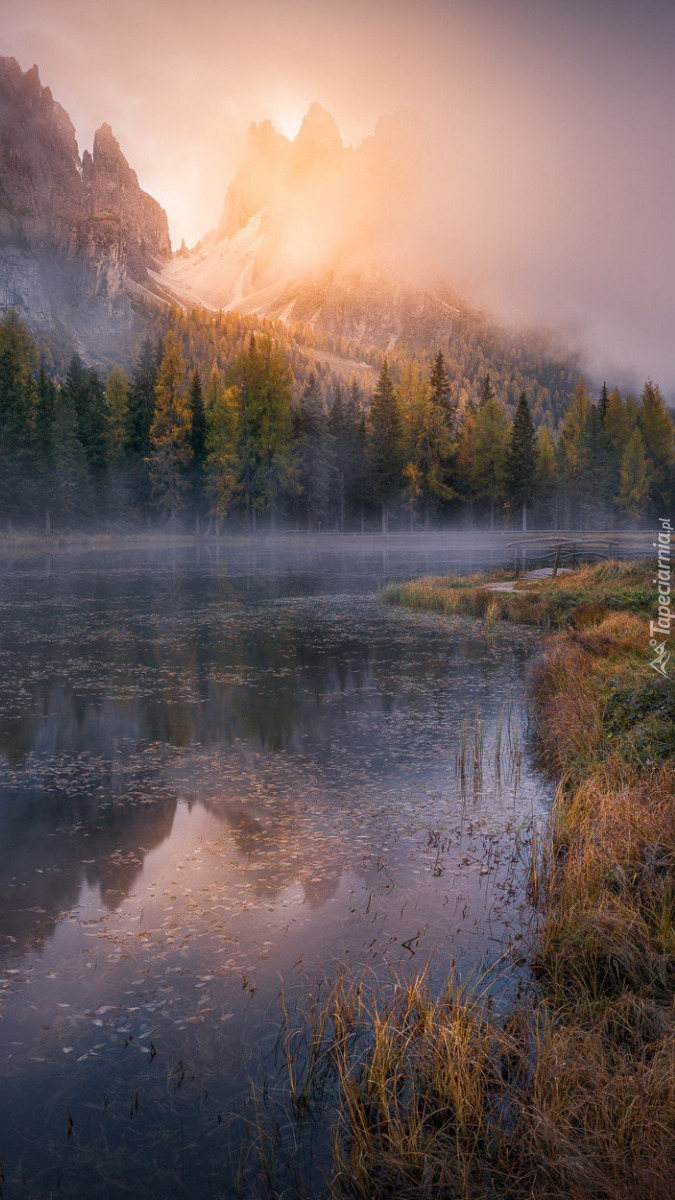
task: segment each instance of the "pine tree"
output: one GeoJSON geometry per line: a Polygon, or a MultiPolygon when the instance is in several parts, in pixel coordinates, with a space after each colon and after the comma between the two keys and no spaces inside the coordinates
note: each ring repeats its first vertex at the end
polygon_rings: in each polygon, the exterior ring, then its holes
{"type": "Polygon", "coordinates": [[[87,368],[76,352],[71,358],[64,386],[71,398],[76,416],[78,437],[84,451],[91,481],[95,488],[99,484],[106,469],[106,410],[103,386],[97,372],[92,368],[87,368]]]}
{"type": "Polygon", "coordinates": [[[609,398],[607,383],[604,381],[602,388],[599,406],[599,410],[601,421],[604,424],[608,406],[609,398]]]}
{"type": "Polygon", "coordinates": [[[330,480],[331,454],[330,439],[323,398],[315,373],[311,371],[309,379],[298,400],[293,412],[298,500],[305,513],[305,521],[307,528],[322,524],[325,519],[327,509],[330,480]]]}
{"type": "Polygon", "coordinates": [[[140,350],[136,367],[132,377],[128,407],[126,449],[128,454],[142,460],[149,456],[151,447],[150,432],[154,416],[155,402],[155,390],[159,362],[161,358],[160,347],[154,348],[152,342],[148,337],[143,343],[140,350]]]}
{"type": "Polygon", "coordinates": [[[535,477],[537,461],[535,432],[526,396],[522,391],[516,410],[511,430],[506,462],[506,492],[512,504],[522,510],[522,530],[527,530],[527,507],[531,502],[535,491],[536,481],[535,477]]]}
{"type": "Polygon", "coordinates": [[[200,471],[203,466],[206,454],[206,419],[201,379],[199,371],[195,369],[191,374],[188,395],[190,414],[189,442],[194,466],[200,471]]]}
{"type": "Polygon", "coordinates": [[[429,380],[432,404],[444,414],[445,418],[447,431],[451,436],[454,431],[455,416],[451,399],[451,388],[442,352],[439,350],[435,358],[429,380]]]}
{"type": "Polygon", "coordinates": [[[57,399],[57,391],[54,382],[47,376],[44,359],[41,359],[38,377],[35,419],[35,445],[37,460],[37,468],[40,485],[40,499],[44,509],[44,522],[45,532],[49,533],[51,529],[51,509],[53,505],[54,474],[55,462],[54,428],[57,399]]]}
{"type": "Polygon", "coordinates": [[[185,367],[177,337],[173,332],[169,332],[165,340],[164,353],[159,367],[155,389],[155,412],[150,433],[151,449],[149,457],[150,478],[154,500],[173,522],[177,514],[185,484],[184,470],[189,458],[189,410],[183,387],[185,367]]]}
{"type": "Polygon", "coordinates": [[[346,483],[346,501],[348,509],[358,515],[362,533],[365,527],[364,518],[365,507],[368,501],[368,476],[366,420],[362,392],[356,379],[352,379],[349,386],[346,410],[346,457],[345,461],[346,483]]]}
{"type": "Polygon", "coordinates": [[[53,502],[57,515],[70,520],[78,513],[89,510],[91,504],[90,481],[86,454],[79,438],[77,413],[70,389],[66,385],[60,389],[57,399],[53,431],[53,502]]]}
{"type": "Polygon", "coordinates": [[[599,408],[590,402],[581,438],[579,461],[580,521],[583,528],[604,528],[608,522],[613,495],[608,440],[604,431],[599,408]]]}
{"type": "Polygon", "coordinates": [[[402,478],[402,421],[397,399],[385,358],[379,377],[377,386],[371,401],[367,431],[367,449],[369,480],[374,501],[381,508],[383,533],[387,530],[389,508],[399,494],[402,478]]]}
{"type": "Polygon", "coordinates": [[[481,394],[479,409],[483,409],[490,401],[496,401],[496,393],[493,384],[492,384],[490,372],[488,371],[485,378],[481,394]]]}

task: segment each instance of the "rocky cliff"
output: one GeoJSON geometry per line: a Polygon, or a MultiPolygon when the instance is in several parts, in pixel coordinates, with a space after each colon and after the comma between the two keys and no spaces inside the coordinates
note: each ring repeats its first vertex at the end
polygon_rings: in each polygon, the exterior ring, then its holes
{"type": "Polygon", "coordinates": [[[405,122],[392,118],[379,120],[373,135],[356,147],[344,146],[335,119],[318,104],[312,104],[294,141],[288,140],[268,120],[250,127],[243,159],[227,193],[219,226],[189,253],[181,253],[166,264],[156,282],[171,298],[187,305],[223,308],[311,326],[322,332],[386,349],[399,342],[433,344],[448,336],[457,310],[454,296],[423,279],[412,277],[401,233],[415,178],[412,145],[405,122]]]}
{"type": "Polygon", "coordinates": [[[47,330],[64,324],[85,350],[112,327],[123,327],[131,322],[130,294],[151,285],[148,269],[158,270],[171,255],[167,218],[160,205],[141,189],[136,175],[127,162],[108,124],[96,132],[92,154],[86,150],[81,160],[73,126],[67,113],[53,98],[49,88],[41,86],[37,66],[24,73],[13,58],[0,58],[0,310],[12,307],[34,327],[47,330]]]}

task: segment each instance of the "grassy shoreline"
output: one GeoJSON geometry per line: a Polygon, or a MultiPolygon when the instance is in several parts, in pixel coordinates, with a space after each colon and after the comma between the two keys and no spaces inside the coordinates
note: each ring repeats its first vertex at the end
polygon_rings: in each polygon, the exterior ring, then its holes
{"type": "Polygon", "coordinates": [[[577,627],[596,626],[612,612],[622,611],[646,614],[654,610],[653,564],[646,562],[609,561],[561,574],[555,579],[514,579],[506,571],[459,576],[428,577],[386,585],[379,594],[384,602],[419,610],[429,610],[445,615],[463,615],[559,629],[571,624],[577,627]]]}
{"type": "Polygon", "coordinates": [[[290,1069],[294,1105],[308,1113],[320,1104],[319,1076],[337,1081],[339,1099],[328,1195],[373,1200],[670,1200],[675,1196],[675,684],[650,669],[647,613],[653,608],[652,571],[646,564],[607,563],[508,592],[490,592],[487,576],[389,585],[382,599],[415,608],[540,624],[555,629],[531,678],[537,753],[558,784],[549,838],[531,867],[531,895],[540,916],[532,958],[537,988],[505,1017],[495,1018],[488,1004],[450,980],[443,996],[432,995],[423,978],[400,984],[389,999],[340,978],[322,1008],[313,1010],[303,1073],[290,1069]]]}

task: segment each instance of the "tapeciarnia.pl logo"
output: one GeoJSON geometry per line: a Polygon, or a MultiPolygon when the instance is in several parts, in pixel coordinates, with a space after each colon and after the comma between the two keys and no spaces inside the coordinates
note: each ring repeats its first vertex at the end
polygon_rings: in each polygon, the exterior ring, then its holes
{"type": "Polygon", "coordinates": [[[671,630],[671,624],[675,619],[675,614],[671,608],[671,545],[672,527],[669,518],[659,518],[661,528],[657,536],[657,542],[653,543],[658,552],[657,577],[652,581],[657,585],[658,603],[658,620],[650,622],[650,646],[654,655],[650,666],[665,678],[669,678],[667,667],[670,657],[667,645],[671,630]]]}

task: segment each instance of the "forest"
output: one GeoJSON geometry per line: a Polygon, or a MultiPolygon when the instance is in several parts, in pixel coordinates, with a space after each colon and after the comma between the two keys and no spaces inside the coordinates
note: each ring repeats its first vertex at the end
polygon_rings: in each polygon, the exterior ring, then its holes
{"type": "Polygon", "coordinates": [[[658,386],[649,379],[638,396],[603,385],[597,394],[569,367],[545,378],[513,350],[485,355],[485,342],[457,331],[441,345],[374,353],[366,363],[351,345],[309,346],[307,330],[300,338],[275,326],[255,330],[251,320],[230,314],[185,313],[175,310],[149,328],[128,369],[116,364],[106,372],[86,364],[76,352],[59,371],[47,350],[11,310],[0,322],[0,519],[6,528],[65,528],[106,523],[218,531],[283,527],[320,531],[424,529],[440,525],[491,528],[622,528],[638,526],[671,509],[675,488],[674,422],[658,386]]]}

